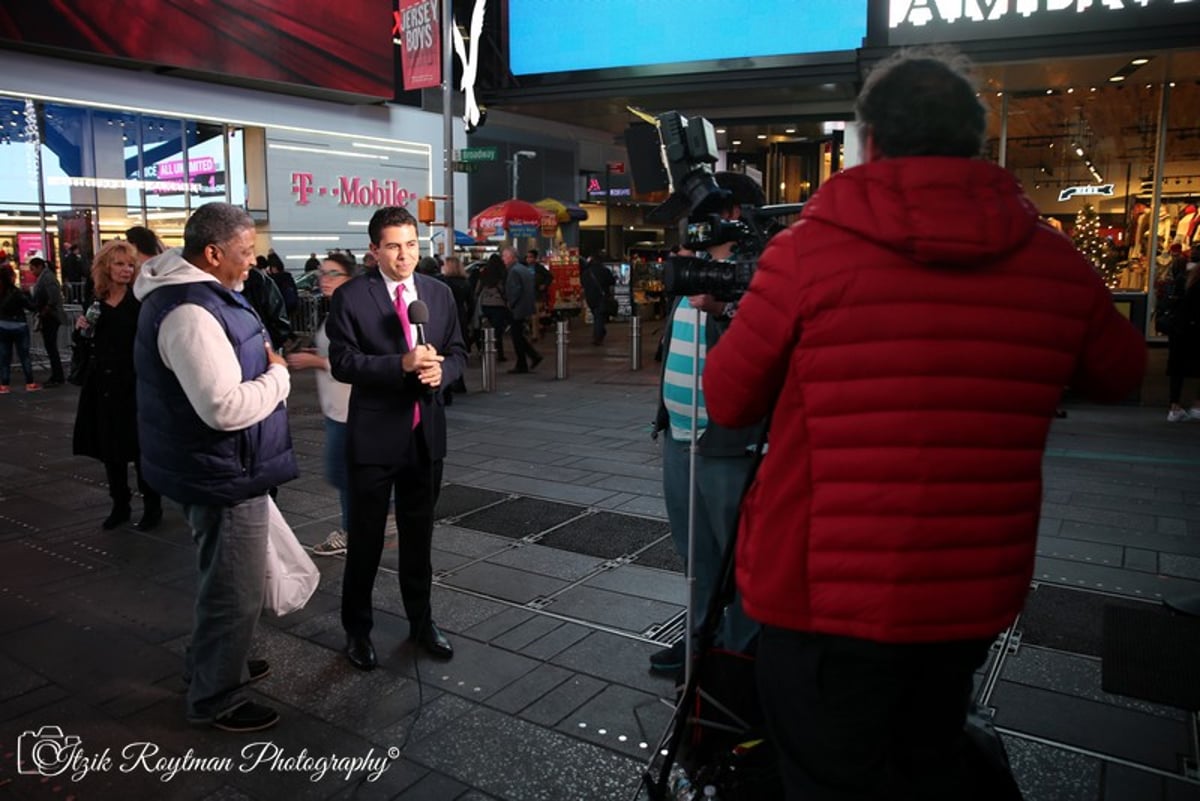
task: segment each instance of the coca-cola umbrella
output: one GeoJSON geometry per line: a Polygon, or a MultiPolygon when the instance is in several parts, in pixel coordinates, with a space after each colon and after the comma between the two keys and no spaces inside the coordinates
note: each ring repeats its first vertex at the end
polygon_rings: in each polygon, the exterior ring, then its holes
{"type": "Polygon", "coordinates": [[[553,212],[538,207],[530,203],[516,199],[509,199],[493,205],[475,215],[470,221],[470,229],[477,240],[492,238],[499,234],[513,238],[536,237],[540,233],[545,235],[548,227],[551,236],[557,226],[557,221],[553,212]]]}

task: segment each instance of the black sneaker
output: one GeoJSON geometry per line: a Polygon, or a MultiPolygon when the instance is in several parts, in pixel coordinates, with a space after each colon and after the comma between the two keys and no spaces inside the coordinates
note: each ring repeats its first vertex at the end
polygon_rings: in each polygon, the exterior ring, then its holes
{"type": "Polygon", "coordinates": [[[662,675],[675,675],[683,668],[686,655],[686,643],[682,640],[673,645],[653,653],[650,657],[650,672],[662,675]]]}
{"type": "Polygon", "coordinates": [[[212,721],[211,725],[218,729],[231,732],[256,732],[270,728],[277,724],[280,718],[279,714],[272,708],[253,702],[246,702],[230,712],[218,717],[212,721]]]}

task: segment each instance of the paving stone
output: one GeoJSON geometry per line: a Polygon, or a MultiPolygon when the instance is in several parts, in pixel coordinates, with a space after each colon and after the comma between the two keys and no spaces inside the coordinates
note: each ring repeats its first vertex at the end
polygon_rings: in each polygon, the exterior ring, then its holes
{"type": "Polygon", "coordinates": [[[1123,567],[1128,569],[1151,573],[1159,573],[1159,555],[1157,551],[1139,548],[1125,548],[1123,567]]]}
{"type": "Polygon", "coordinates": [[[999,681],[990,700],[996,711],[996,726],[1026,733],[1055,742],[1069,743],[1089,750],[1110,755],[1170,772],[1178,769],[1180,757],[1188,751],[1188,727],[1186,723],[1115,707],[1038,688],[999,681]]]}
{"type": "Polygon", "coordinates": [[[1038,556],[1108,565],[1121,566],[1123,558],[1123,548],[1118,545],[1090,542],[1082,540],[1048,536],[1039,536],[1037,546],[1038,556]]]}
{"type": "Polygon", "coordinates": [[[593,697],[599,694],[608,684],[591,676],[571,673],[568,679],[561,682],[538,699],[521,710],[520,714],[522,718],[538,724],[552,727],[557,725],[593,697]]]}
{"type": "Polygon", "coordinates": [[[575,586],[554,597],[545,608],[554,613],[623,630],[632,633],[640,633],[656,625],[660,625],[679,611],[676,605],[585,586],[575,586]]]}
{"type": "Polygon", "coordinates": [[[626,564],[600,573],[587,579],[586,586],[593,587],[656,600],[675,605],[687,606],[687,587],[685,578],[679,574],[648,567],[643,567],[639,564],[626,564]]]}
{"type": "Polygon", "coordinates": [[[464,486],[456,484],[443,484],[439,494],[434,516],[436,520],[458,517],[506,498],[505,494],[468,486],[464,486]]]}
{"type": "Polygon", "coordinates": [[[490,642],[534,617],[535,613],[531,611],[514,607],[508,607],[483,621],[464,630],[464,634],[478,640],[485,642],[490,642]]]}
{"type": "Polygon", "coordinates": [[[472,529],[517,539],[544,531],[583,513],[585,509],[578,506],[522,497],[462,517],[457,524],[460,528],[472,529]]]}
{"type": "Polygon", "coordinates": [[[671,680],[654,675],[649,672],[649,655],[662,647],[657,644],[644,642],[604,632],[593,632],[589,636],[558,654],[551,661],[555,664],[611,682],[652,694],[665,696],[673,692],[673,684],[671,680]]]}
{"type": "Polygon", "coordinates": [[[1163,553],[1159,559],[1159,568],[1162,575],[1175,576],[1195,580],[1200,580],[1200,557],[1175,554],[1163,553]]]}
{"type": "Polygon", "coordinates": [[[1174,720],[1186,720],[1186,715],[1177,709],[1104,692],[1101,687],[1102,663],[1096,658],[1045,649],[1024,642],[1016,653],[1008,655],[1004,661],[1000,676],[1005,680],[1079,697],[1174,720]]]}
{"type": "Polygon", "coordinates": [[[1165,790],[1163,777],[1141,770],[1137,770],[1121,764],[1109,764],[1105,766],[1103,780],[1103,798],[1107,801],[1142,801],[1162,799],[1165,790]]]}
{"type": "Polygon", "coordinates": [[[685,570],[685,563],[676,550],[671,537],[667,536],[662,539],[640,554],[635,560],[636,564],[682,574],[685,570]]]}
{"type": "Polygon", "coordinates": [[[613,490],[603,489],[519,476],[481,472],[476,483],[494,490],[517,493],[539,499],[548,499],[543,502],[559,502],[565,504],[588,506],[600,502],[614,494],[613,490]]]}
{"type": "Polygon", "coordinates": [[[598,512],[570,522],[547,534],[539,540],[540,544],[606,559],[610,559],[633,553],[650,545],[669,531],[669,527],[660,521],[609,512],[598,512]]]}
{"type": "Polygon", "coordinates": [[[575,581],[594,572],[604,564],[603,559],[541,544],[520,543],[518,547],[508,549],[487,558],[489,564],[503,565],[521,570],[568,581],[575,581]]]}
{"type": "Polygon", "coordinates": [[[486,704],[503,712],[514,714],[539,701],[543,696],[572,677],[572,672],[552,665],[542,664],[489,698],[486,704]]]}
{"type": "Polygon", "coordinates": [[[1094,801],[1099,798],[1101,763],[1097,759],[1042,743],[1015,737],[1003,737],[1012,770],[1022,794],[1027,801],[1094,801]]]}
{"type": "Polygon", "coordinates": [[[1103,615],[1104,606],[1111,604],[1136,608],[1145,608],[1144,602],[1117,598],[1109,595],[1040,584],[1028,594],[1018,625],[1023,642],[1096,657],[1101,655],[1103,615]]]}
{"type": "Polygon", "coordinates": [[[532,658],[542,660],[548,660],[586,637],[591,633],[591,629],[574,623],[565,623],[522,649],[523,654],[532,658]]]}
{"type": "Polygon", "coordinates": [[[480,558],[494,554],[515,546],[510,538],[492,535],[459,527],[454,525],[440,524],[435,527],[433,538],[433,548],[472,558],[480,558]]]}
{"type": "Polygon", "coordinates": [[[444,801],[448,799],[460,799],[468,789],[466,785],[438,772],[428,772],[423,777],[400,794],[395,797],[395,801],[444,801]]]}
{"type": "Polygon", "coordinates": [[[556,728],[560,731],[588,740],[602,746],[623,752],[635,758],[648,758],[651,751],[660,741],[673,716],[673,706],[657,696],[616,685],[610,685],[562,720],[556,728]]]}
{"type": "Polygon", "coordinates": [[[613,799],[630,797],[640,778],[640,765],[637,761],[596,746],[481,707],[461,718],[437,736],[421,742],[412,749],[414,758],[465,783],[502,798],[519,798],[523,801],[561,801],[565,799],[613,799]]]}
{"type": "Polygon", "coordinates": [[[510,650],[519,651],[533,642],[565,625],[561,620],[544,615],[535,615],[522,624],[493,639],[491,644],[510,650]]]}
{"type": "Polygon", "coordinates": [[[1038,557],[1035,563],[1034,579],[1043,583],[1073,586],[1081,589],[1115,593],[1154,600],[1159,600],[1174,594],[1183,594],[1200,590],[1194,583],[1187,580],[1158,575],[1151,575],[1115,567],[1043,557],[1038,557]]]}
{"type": "Polygon", "coordinates": [[[447,586],[463,588],[521,604],[527,603],[537,598],[549,596],[568,586],[568,582],[547,576],[488,563],[474,563],[455,572],[440,581],[447,586]]]}

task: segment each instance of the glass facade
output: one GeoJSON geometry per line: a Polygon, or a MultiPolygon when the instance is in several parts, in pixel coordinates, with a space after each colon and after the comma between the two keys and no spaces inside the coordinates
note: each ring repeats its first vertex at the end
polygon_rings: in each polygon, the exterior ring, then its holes
{"type": "MultiPolygon", "coordinates": [[[[184,221],[196,207],[217,200],[245,206],[249,193],[261,198],[265,208],[266,191],[248,193],[245,145],[248,139],[261,142],[262,136],[247,137],[242,128],[217,122],[167,117],[0,95],[0,248],[14,255],[24,269],[29,257],[37,252],[57,262],[68,247],[78,244],[86,260],[103,241],[119,236],[132,225],[150,226],[169,245],[181,244],[184,221]]],[[[251,210],[264,216],[266,208],[251,210]]]]}

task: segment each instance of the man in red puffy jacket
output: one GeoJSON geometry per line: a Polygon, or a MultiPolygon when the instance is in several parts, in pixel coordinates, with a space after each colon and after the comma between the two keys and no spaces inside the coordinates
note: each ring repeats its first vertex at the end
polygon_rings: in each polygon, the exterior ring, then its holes
{"type": "Polygon", "coordinates": [[[1046,436],[1064,385],[1100,401],[1119,401],[1140,384],[1146,361],[1144,338],[1115,309],[1105,285],[1067,239],[1043,223],[1011,173],[978,157],[985,134],[985,111],[959,57],[912,50],[893,57],[871,73],[856,104],[867,163],[833,177],[813,196],[797,223],[771,241],[729,330],[709,355],[702,380],[710,418],[724,426],[744,426],[772,410],[768,454],[741,508],[737,562],[738,585],[747,614],[764,624],[758,651],[758,684],[790,799],[971,799],[964,725],[973,679],[993,640],[1020,611],[1032,575],[1041,499],[1041,464],[1046,436]]]}

